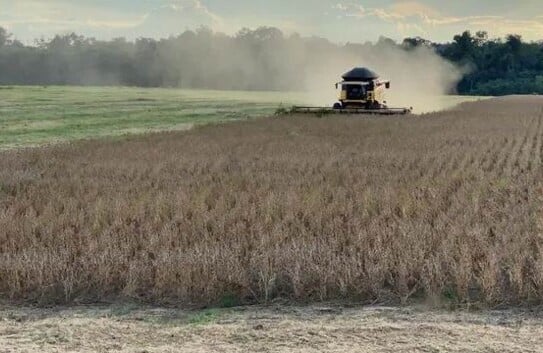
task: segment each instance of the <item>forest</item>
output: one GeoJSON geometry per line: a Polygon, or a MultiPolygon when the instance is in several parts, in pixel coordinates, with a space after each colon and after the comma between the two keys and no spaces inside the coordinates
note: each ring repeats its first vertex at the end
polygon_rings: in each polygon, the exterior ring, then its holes
{"type": "Polygon", "coordinates": [[[83,85],[198,88],[236,90],[304,90],[307,76],[316,61],[344,55],[355,55],[362,62],[365,55],[374,55],[384,48],[393,47],[407,52],[425,46],[462,69],[463,77],[457,84],[455,93],[465,95],[543,94],[543,42],[526,42],[518,35],[511,34],[505,38],[490,38],[487,32],[478,32],[473,34],[468,31],[457,35],[449,43],[435,43],[420,37],[406,38],[401,43],[384,37],[375,42],[338,44],[319,37],[303,37],[297,34],[287,35],[277,28],[265,27],[254,29],[243,29],[234,35],[218,33],[204,27],[175,36],[161,39],[139,38],[133,41],[122,38],[99,40],[75,34],[58,35],[53,38],[35,40],[33,44],[25,44],[17,40],[5,29],[0,27],[0,85],[83,85]]]}

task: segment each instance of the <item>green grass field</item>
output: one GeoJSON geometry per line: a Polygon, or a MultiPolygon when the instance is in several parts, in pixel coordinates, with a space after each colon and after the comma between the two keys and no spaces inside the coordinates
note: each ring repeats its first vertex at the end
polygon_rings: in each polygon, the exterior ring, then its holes
{"type": "Polygon", "coordinates": [[[128,88],[66,87],[0,87],[0,149],[38,145],[105,136],[117,136],[154,131],[187,129],[196,124],[244,119],[272,114],[281,104],[289,106],[295,103],[300,94],[271,92],[250,92],[128,88]]]}
{"type": "MultiPolygon", "coordinates": [[[[307,104],[316,100],[309,94],[286,92],[255,92],[136,88],[118,87],[0,87],[0,149],[37,146],[81,139],[109,136],[119,136],[157,131],[187,129],[197,124],[238,120],[270,115],[282,106],[287,108],[295,104],[307,104]]],[[[476,99],[468,97],[443,96],[429,99],[440,109],[453,106],[463,101],[476,99]]],[[[330,93],[330,100],[320,104],[328,105],[334,102],[333,89],[330,93]]],[[[416,112],[422,112],[421,107],[415,107],[416,112]]]]}

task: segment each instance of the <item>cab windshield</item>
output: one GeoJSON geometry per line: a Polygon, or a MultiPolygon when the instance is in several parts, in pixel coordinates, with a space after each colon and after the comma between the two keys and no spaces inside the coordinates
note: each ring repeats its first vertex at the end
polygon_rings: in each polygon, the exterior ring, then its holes
{"type": "Polygon", "coordinates": [[[364,100],[366,93],[365,87],[361,85],[344,85],[343,88],[346,91],[348,100],[364,100]]]}

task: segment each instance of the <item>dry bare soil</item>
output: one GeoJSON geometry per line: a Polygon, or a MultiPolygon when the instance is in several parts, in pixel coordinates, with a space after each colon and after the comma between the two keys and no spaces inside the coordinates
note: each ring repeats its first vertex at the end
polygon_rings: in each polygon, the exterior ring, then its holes
{"type": "Polygon", "coordinates": [[[156,309],[133,306],[84,307],[45,309],[0,308],[0,352],[58,352],[119,352],[123,353],[210,352],[379,352],[500,352],[543,352],[543,316],[542,312],[520,311],[457,312],[434,311],[422,308],[319,306],[296,307],[274,305],[272,306],[200,311],[195,312],[171,309],[156,309]]]}

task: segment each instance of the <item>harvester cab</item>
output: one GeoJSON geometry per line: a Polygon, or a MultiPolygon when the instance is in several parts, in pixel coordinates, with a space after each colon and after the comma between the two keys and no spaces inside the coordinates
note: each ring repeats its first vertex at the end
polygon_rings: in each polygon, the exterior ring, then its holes
{"type": "Polygon", "coordinates": [[[378,74],[368,68],[358,67],[344,74],[341,82],[336,83],[336,90],[339,90],[339,102],[335,103],[332,107],[305,107],[299,106],[293,107],[293,112],[298,113],[316,113],[320,114],[325,113],[372,115],[404,115],[412,113],[412,108],[388,108],[385,96],[385,91],[391,88],[391,83],[387,80],[381,80],[378,74]]]}
{"type": "Polygon", "coordinates": [[[357,108],[361,108],[371,110],[382,109],[386,109],[385,91],[390,88],[390,81],[380,80],[378,75],[374,72],[366,68],[356,68],[342,75],[343,81],[336,84],[336,89],[341,88],[339,96],[339,102],[334,105],[334,109],[357,108]]]}

